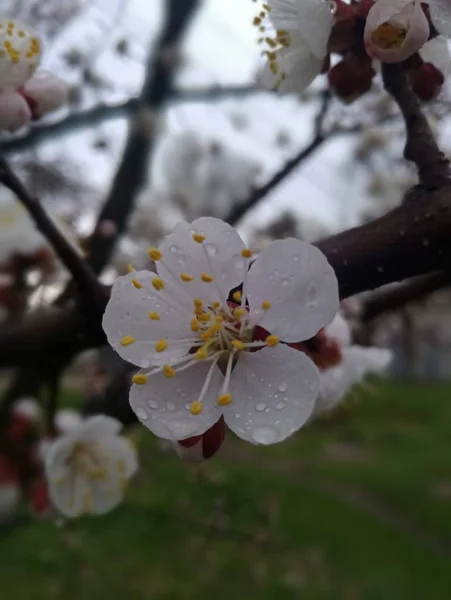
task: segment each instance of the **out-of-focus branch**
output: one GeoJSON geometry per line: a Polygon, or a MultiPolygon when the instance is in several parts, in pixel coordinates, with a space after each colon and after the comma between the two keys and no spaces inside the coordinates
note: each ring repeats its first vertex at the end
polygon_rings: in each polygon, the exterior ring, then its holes
{"type": "MultiPolygon", "coordinates": [[[[72,112],[59,120],[51,122],[38,122],[32,125],[29,131],[21,135],[0,142],[0,151],[7,155],[35,148],[45,141],[56,138],[81,129],[85,129],[102,124],[107,121],[123,117],[131,117],[139,106],[139,98],[133,97],[126,101],[114,104],[102,104],[96,105],[91,108],[72,112]]],[[[169,100],[174,103],[183,102],[210,101],[226,97],[242,97],[263,91],[255,86],[231,85],[229,86],[211,86],[203,88],[191,88],[175,90],[169,95],[169,100]]]]}
{"type": "Polygon", "coordinates": [[[127,227],[128,219],[134,207],[136,198],[145,180],[149,164],[149,157],[154,139],[158,111],[171,94],[173,82],[178,62],[178,45],[189,23],[200,3],[200,0],[169,0],[165,3],[166,13],[164,26],[155,52],[152,52],[148,62],[146,76],[138,103],[137,111],[130,123],[125,149],[108,196],[98,218],[97,225],[90,241],[88,262],[96,273],[100,273],[106,265],[111,256],[117,241],[127,227]],[[106,236],[102,225],[108,223],[110,233],[106,236]]]}
{"type": "Polygon", "coordinates": [[[404,118],[406,129],[406,143],[404,155],[407,160],[414,162],[418,170],[420,184],[428,189],[436,189],[451,182],[451,178],[449,162],[440,150],[427,120],[421,109],[420,102],[409,85],[406,74],[401,65],[397,64],[383,64],[382,72],[385,89],[392,95],[399,107],[404,118]]]}
{"type": "Polygon", "coordinates": [[[108,300],[103,287],[99,282],[93,271],[85,262],[48,215],[38,199],[33,197],[13,171],[6,160],[0,156],[0,183],[12,191],[27,210],[34,222],[37,228],[47,240],[61,261],[71,274],[82,295],[89,300],[88,304],[102,312],[108,300]]]}
{"type": "Polygon", "coordinates": [[[362,322],[367,323],[373,320],[383,314],[398,310],[410,303],[420,301],[431,294],[451,285],[451,272],[440,271],[427,275],[414,278],[395,287],[377,292],[365,302],[361,318],[362,322]]]}
{"type": "Polygon", "coordinates": [[[287,162],[267,183],[258,188],[254,188],[248,198],[243,202],[238,203],[233,206],[224,220],[230,224],[235,225],[244,217],[247,212],[253,208],[275,188],[280,183],[289,175],[305,160],[312,155],[317,148],[322,145],[326,138],[323,131],[323,123],[330,101],[330,94],[327,90],[323,95],[320,108],[315,120],[315,126],[313,139],[305,148],[292,159],[287,162]]]}

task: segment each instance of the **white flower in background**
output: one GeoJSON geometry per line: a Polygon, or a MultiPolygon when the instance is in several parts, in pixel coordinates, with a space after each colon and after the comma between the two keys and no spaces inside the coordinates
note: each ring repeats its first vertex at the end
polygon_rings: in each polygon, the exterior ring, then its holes
{"type": "Polygon", "coordinates": [[[451,36],[451,3],[447,0],[432,0],[427,3],[417,0],[377,0],[368,13],[364,35],[365,46],[368,54],[373,58],[389,63],[402,62],[421,49],[429,39],[430,33],[430,27],[422,5],[428,4],[432,21],[438,32],[446,36],[451,36]]]}
{"type": "Polygon", "coordinates": [[[31,422],[38,422],[42,417],[42,411],[38,401],[35,397],[29,396],[22,396],[17,399],[13,406],[14,413],[18,414],[26,418],[31,422]]]}
{"type": "Polygon", "coordinates": [[[62,435],[70,433],[74,431],[82,424],[83,420],[82,415],[77,411],[73,409],[62,409],[56,412],[54,422],[55,420],[55,427],[58,434],[62,435]]]}
{"type": "Polygon", "coordinates": [[[333,23],[333,16],[330,4],[325,0],[267,0],[254,20],[254,24],[262,35],[261,42],[267,47],[264,52],[267,62],[262,75],[262,83],[269,88],[276,88],[282,92],[302,92],[315,78],[322,70],[327,54],[327,46],[333,23]]]}
{"type": "Polygon", "coordinates": [[[330,325],[324,329],[328,339],[336,341],[341,347],[342,361],[336,366],[320,372],[320,391],[314,413],[316,415],[325,413],[337,407],[345,398],[352,386],[362,381],[365,376],[371,373],[378,374],[384,373],[390,364],[393,357],[393,352],[385,348],[365,347],[357,345],[352,345],[352,336],[350,327],[346,320],[338,313],[330,325]]]}
{"type": "Polygon", "coordinates": [[[204,433],[223,416],[227,425],[241,438],[254,443],[270,444],[285,440],[305,423],[313,409],[319,386],[318,370],[305,354],[282,343],[309,339],[332,320],[338,308],[338,287],[334,272],[322,253],[306,242],[291,239],[275,242],[260,253],[252,264],[252,254],[234,229],[219,219],[203,217],[190,224],[180,223],[164,240],[159,249],[150,249],[149,255],[157,264],[158,274],[146,271],[132,272],[116,281],[104,316],[103,325],[110,344],[126,360],[143,368],[134,378],[129,401],[138,418],[157,436],[173,440],[181,440],[204,433]],[[233,303],[227,301],[231,292],[233,303]]]}
{"type": "Polygon", "coordinates": [[[0,265],[4,263],[14,252],[19,252],[25,254],[31,253],[47,245],[46,241],[36,228],[29,215],[22,205],[14,199],[14,197],[8,190],[2,190],[0,196],[0,265]]]}
{"type": "Polygon", "coordinates": [[[420,51],[420,55],[424,63],[429,63],[432,65],[445,76],[447,75],[450,65],[450,53],[448,43],[445,37],[439,36],[428,41],[420,51]]]}
{"type": "Polygon", "coordinates": [[[128,439],[119,435],[122,425],[113,418],[99,415],[88,419],[70,433],[57,439],[45,453],[45,469],[52,503],[66,517],[75,517],[85,514],[103,514],[113,509],[121,502],[127,483],[137,469],[137,459],[136,452],[128,439]]]}
{"type": "Polygon", "coordinates": [[[33,29],[15,20],[0,18],[0,130],[4,129],[12,132],[20,128],[33,118],[39,118],[44,114],[58,107],[67,100],[69,88],[62,80],[51,74],[45,73],[34,75],[41,59],[41,41],[33,29]]]}

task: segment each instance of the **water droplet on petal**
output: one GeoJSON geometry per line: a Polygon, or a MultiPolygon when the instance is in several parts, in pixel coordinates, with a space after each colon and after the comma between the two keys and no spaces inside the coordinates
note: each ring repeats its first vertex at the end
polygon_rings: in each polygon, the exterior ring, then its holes
{"type": "Polygon", "coordinates": [[[169,249],[171,253],[176,253],[180,251],[179,247],[175,245],[171,245],[169,249]]]}
{"type": "Polygon", "coordinates": [[[290,279],[288,278],[283,278],[281,282],[281,285],[284,287],[286,287],[290,285],[290,279]]]}
{"type": "Polygon", "coordinates": [[[159,406],[157,402],[153,400],[149,400],[151,401],[148,401],[148,406],[152,409],[158,409],[159,406]]]}
{"type": "Polygon", "coordinates": [[[138,407],[135,410],[136,415],[141,421],[149,419],[148,418],[148,416],[147,412],[144,408],[138,407]]]}
{"type": "Polygon", "coordinates": [[[266,445],[271,444],[276,442],[278,438],[278,433],[276,429],[269,426],[259,427],[252,431],[251,437],[256,443],[266,445]]]}
{"type": "Polygon", "coordinates": [[[267,408],[265,403],[259,403],[255,405],[255,410],[259,412],[261,412],[265,410],[267,408]]]}
{"type": "Polygon", "coordinates": [[[177,261],[176,261],[179,266],[184,266],[186,262],[185,256],[181,254],[181,255],[178,256],[177,261]]]}
{"type": "Polygon", "coordinates": [[[276,405],[276,409],[279,410],[283,410],[281,409],[285,408],[285,403],[283,402],[278,402],[276,405]]]}
{"type": "Polygon", "coordinates": [[[281,382],[278,388],[280,392],[285,392],[287,390],[288,386],[286,382],[281,382]]]}
{"type": "Polygon", "coordinates": [[[214,244],[208,243],[209,244],[205,244],[204,247],[206,251],[210,256],[214,256],[217,254],[218,250],[216,246],[214,244]]]}
{"type": "Polygon", "coordinates": [[[265,411],[267,413],[271,412],[270,411],[270,408],[266,408],[265,411]]]}
{"type": "Polygon", "coordinates": [[[239,419],[241,415],[239,413],[235,413],[235,417],[238,419],[239,419]]]}
{"type": "Polygon", "coordinates": [[[170,401],[169,400],[166,404],[168,411],[174,411],[176,408],[174,403],[170,401]]]}
{"type": "Polygon", "coordinates": [[[293,255],[292,258],[293,262],[298,262],[299,260],[299,256],[297,255],[293,255]]]}

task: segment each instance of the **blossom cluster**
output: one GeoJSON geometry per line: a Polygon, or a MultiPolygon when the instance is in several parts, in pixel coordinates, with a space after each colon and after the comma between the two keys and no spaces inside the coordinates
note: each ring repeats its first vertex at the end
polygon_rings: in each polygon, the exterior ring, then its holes
{"type": "Polygon", "coordinates": [[[36,71],[40,63],[42,51],[42,43],[35,31],[30,27],[12,19],[0,18],[0,130],[6,130],[12,132],[22,127],[32,119],[38,119],[57,108],[66,102],[70,87],[63,81],[48,71],[36,71]]]}
{"type": "Polygon", "coordinates": [[[267,0],[260,8],[253,22],[260,34],[260,41],[265,48],[266,65],[262,78],[267,87],[276,87],[282,92],[302,92],[319,73],[328,73],[330,87],[343,101],[352,101],[370,89],[379,62],[398,63],[409,61],[406,65],[411,83],[418,96],[427,101],[436,96],[444,82],[450,60],[447,38],[451,37],[451,4],[446,0],[361,0],[356,2],[319,0],[267,0]]]}

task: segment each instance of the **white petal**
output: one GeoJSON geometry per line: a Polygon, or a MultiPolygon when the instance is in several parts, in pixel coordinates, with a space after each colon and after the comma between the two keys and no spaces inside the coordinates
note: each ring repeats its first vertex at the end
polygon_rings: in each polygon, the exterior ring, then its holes
{"type": "Polygon", "coordinates": [[[369,373],[381,374],[386,371],[392,360],[393,356],[392,351],[383,348],[371,347],[366,347],[355,345],[348,348],[343,351],[343,361],[351,376],[353,383],[357,383],[369,373]]]}
{"type": "Polygon", "coordinates": [[[163,264],[158,262],[157,267],[158,272],[163,279],[169,279],[167,266],[178,278],[182,272],[194,277],[193,281],[183,284],[193,297],[198,297],[210,303],[216,301],[224,302],[230,290],[242,283],[247,263],[241,256],[241,252],[245,247],[244,243],[234,228],[219,219],[208,217],[202,217],[191,224],[179,223],[170,235],[165,237],[160,249],[163,253],[163,264]],[[218,295],[217,286],[213,283],[206,283],[201,280],[202,272],[214,276],[222,292],[218,295]],[[206,238],[203,244],[196,243],[192,237],[193,233],[203,234],[206,238]]]}
{"type": "Polygon", "coordinates": [[[0,89],[12,88],[16,88],[24,84],[27,79],[31,76],[39,64],[41,56],[41,43],[35,31],[27,25],[11,19],[0,18],[0,47],[2,51],[0,58],[0,89]],[[19,53],[17,62],[13,62],[10,55],[5,49],[5,44],[11,44],[11,48],[19,53]],[[8,26],[12,24],[12,29],[8,26]]]}
{"type": "Polygon", "coordinates": [[[110,344],[122,358],[138,366],[146,368],[153,364],[160,365],[182,357],[188,352],[192,344],[186,343],[173,345],[174,340],[189,339],[193,337],[190,327],[190,321],[194,310],[191,298],[174,283],[166,280],[164,290],[156,291],[151,283],[158,275],[147,271],[137,271],[116,279],[103,320],[103,326],[110,344]],[[157,354],[154,344],[161,339],[168,339],[169,343],[167,350],[157,354]],[[131,336],[136,341],[128,346],[121,346],[121,340],[126,336],[131,336]],[[151,320],[148,315],[155,311],[160,317],[159,321],[151,320]],[[144,286],[137,290],[132,283],[134,278],[144,286]]]}
{"type": "Polygon", "coordinates": [[[348,323],[344,317],[339,313],[337,313],[332,321],[325,329],[327,337],[335,340],[343,346],[350,346],[352,337],[351,329],[348,323]]]}
{"type": "Polygon", "coordinates": [[[233,399],[231,404],[224,408],[224,417],[227,425],[242,439],[259,444],[271,444],[283,441],[305,424],[313,410],[319,387],[319,374],[313,362],[303,353],[284,345],[280,345],[274,348],[268,348],[252,353],[242,352],[232,375],[229,389],[233,399]]]}
{"type": "Polygon", "coordinates": [[[450,65],[450,54],[447,39],[442,36],[438,36],[438,37],[430,40],[424,45],[420,52],[421,57],[424,62],[431,64],[444,75],[447,75],[450,65]]]}
{"type": "Polygon", "coordinates": [[[345,397],[354,382],[351,372],[346,368],[346,364],[342,363],[339,366],[320,372],[320,392],[316,403],[314,412],[315,416],[332,410],[338,406],[345,397]]]}
{"type": "Polygon", "coordinates": [[[449,38],[451,37],[451,3],[447,0],[430,0],[429,5],[431,17],[433,23],[439,33],[449,38]]]}
{"type": "Polygon", "coordinates": [[[33,108],[33,115],[36,119],[58,108],[67,101],[70,89],[68,84],[50,72],[44,71],[40,71],[25,83],[24,89],[27,95],[34,101],[33,108]]]}
{"type": "Polygon", "coordinates": [[[86,496],[89,492],[89,488],[86,479],[70,471],[63,482],[58,479],[48,477],[49,493],[52,503],[65,517],[74,518],[80,516],[84,512],[84,504],[86,496]]]}
{"type": "Polygon", "coordinates": [[[111,417],[104,415],[95,415],[85,420],[79,427],[79,428],[72,433],[72,438],[83,441],[96,441],[101,439],[102,437],[115,436],[122,430],[122,424],[117,420],[111,417]]]}
{"type": "Polygon", "coordinates": [[[221,415],[217,402],[217,397],[224,377],[216,366],[209,388],[203,402],[204,407],[200,415],[192,415],[189,410],[192,402],[198,399],[200,393],[210,367],[211,362],[202,362],[193,366],[171,378],[167,378],[161,373],[151,376],[145,385],[132,385],[130,396],[130,405],[141,422],[158,437],[171,440],[180,440],[203,433],[217,422],[221,415]]]}
{"type": "Polygon", "coordinates": [[[107,453],[109,461],[111,461],[113,467],[117,472],[121,478],[128,479],[134,475],[138,467],[138,462],[136,449],[130,440],[124,436],[116,436],[102,440],[101,448],[107,453]]]}
{"type": "Polygon", "coordinates": [[[0,93],[0,130],[6,130],[10,132],[13,132],[25,125],[31,119],[32,115],[27,103],[21,95],[12,90],[7,90],[0,93]]]}
{"type": "Polygon", "coordinates": [[[286,342],[297,342],[311,338],[323,327],[332,321],[339,308],[338,285],[335,273],[325,257],[318,249],[306,242],[292,238],[275,242],[263,250],[251,267],[248,277],[248,297],[250,308],[258,310],[264,300],[269,300],[272,306],[263,316],[259,323],[262,327],[286,342]]]}
{"type": "Polygon", "coordinates": [[[300,33],[313,55],[322,60],[324,59],[327,53],[327,46],[333,23],[333,14],[325,0],[298,0],[297,4],[298,12],[298,23],[300,33]]]}

